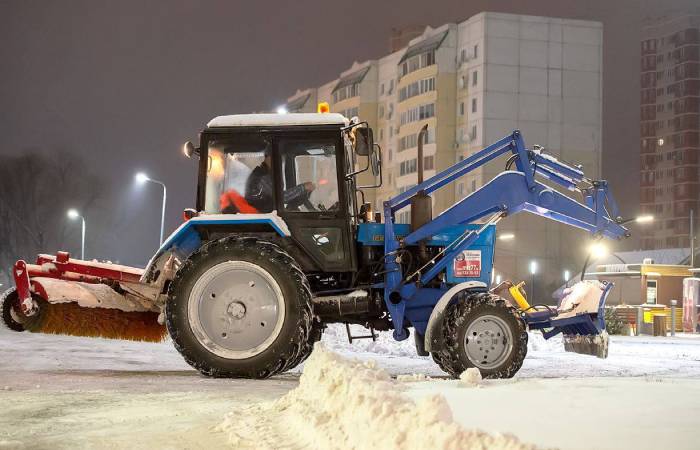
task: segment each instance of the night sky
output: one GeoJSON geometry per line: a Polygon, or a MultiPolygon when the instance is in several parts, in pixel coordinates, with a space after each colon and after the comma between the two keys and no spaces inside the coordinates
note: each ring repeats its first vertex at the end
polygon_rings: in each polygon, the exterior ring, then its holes
{"type": "Polygon", "coordinates": [[[182,142],[194,139],[209,119],[220,114],[249,112],[275,108],[298,88],[315,86],[335,78],[354,62],[387,55],[391,28],[415,24],[436,26],[462,20],[483,10],[603,21],[604,25],[604,84],[603,129],[604,174],[627,215],[635,214],[638,206],[639,74],[640,29],[643,17],[693,8],[697,1],[482,1],[354,1],[350,2],[314,1],[272,2],[155,0],[151,1],[56,1],[0,0],[0,153],[17,154],[29,148],[68,149],[84,155],[92,169],[105,177],[113,189],[105,209],[85,212],[88,222],[88,255],[142,266],[157,247],[161,193],[157,185],[135,188],[132,177],[139,169],[166,183],[169,190],[166,233],[180,224],[182,208],[195,206],[195,161],[185,159],[180,152],[182,142]]]}

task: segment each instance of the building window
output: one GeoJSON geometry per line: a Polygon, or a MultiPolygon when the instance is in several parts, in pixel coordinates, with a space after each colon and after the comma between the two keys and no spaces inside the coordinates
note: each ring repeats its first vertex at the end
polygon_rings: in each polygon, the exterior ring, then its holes
{"type": "Polygon", "coordinates": [[[459,113],[462,117],[464,114],[465,110],[464,106],[464,102],[461,102],[460,105],[459,109],[459,113]]]}
{"type": "Polygon", "coordinates": [[[404,87],[399,90],[399,103],[409,98],[429,92],[435,90],[435,77],[431,77],[425,79],[414,82],[404,87]]]}
{"type": "Polygon", "coordinates": [[[478,73],[477,71],[473,71],[472,74],[472,86],[476,86],[477,85],[477,81],[478,73]]]}
{"type": "Polygon", "coordinates": [[[385,130],[381,129],[379,131],[379,137],[380,141],[384,139],[384,131],[385,130]]]}
{"type": "Polygon", "coordinates": [[[472,125],[470,135],[469,137],[471,142],[477,139],[477,129],[476,125],[472,125]]]}
{"type": "Polygon", "coordinates": [[[475,58],[475,60],[478,56],[478,44],[473,46],[473,58],[475,58]]]}
{"type": "Polygon", "coordinates": [[[354,108],[349,108],[345,110],[340,111],[340,114],[348,118],[359,116],[359,111],[358,107],[352,107],[354,108]]]}
{"type": "MultiPolygon", "coordinates": [[[[417,147],[418,141],[418,135],[419,134],[415,133],[410,135],[404,136],[399,139],[399,146],[398,151],[401,152],[405,150],[417,147]]],[[[435,142],[435,136],[434,129],[429,128],[424,136],[424,144],[429,144],[435,142]]]]}
{"type": "Polygon", "coordinates": [[[413,56],[404,61],[401,65],[400,73],[402,77],[410,73],[415,71],[435,64],[435,51],[433,50],[417,55],[413,56]]]}
{"type": "Polygon", "coordinates": [[[384,116],[384,106],[380,104],[378,114],[379,118],[383,118],[384,116]]]}
{"type": "Polygon", "coordinates": [[[417,170],[417,161],[416,159],[412,159],[410,160],[404,161],[400,163],[400,171],[399,169],[400,176],[403,176],[408,174],[415,173],[417,170]]]}
{"type": "Polygon", "coordinates": [[[424,170],[432,170],[435,168],[434,163],[434,156],[432,155],[430,156],[428,156],[424,157],[424,170]]]}
{"type": "Polygon", "coordinates": [[[336,103],[345,100],[345,99],[354,97],[359,95],[359,83],[354,83],[339,89],[333,93],[333,102],[336,103]]]}
{"type": "Polygon", "coordinates": [[[384,83],[381,83],[380,88],[380,95],[384,95],[385,91],[385,87],[384,83]]]}
{"type": "Polygon", "coordinates": [[[477,101],[475,97],[471,102],[471,111],[472,113],[476,113],[477,111],[477,101]]]}
{"type": "Polygon", "coordinates": [[[417,107],[407,110],[401,113],[400,118],[400,125],[402,125],[413,122],[430,118],[435,116],[435,106],[433,102],[429,104],[421,105],[417,107]]]}

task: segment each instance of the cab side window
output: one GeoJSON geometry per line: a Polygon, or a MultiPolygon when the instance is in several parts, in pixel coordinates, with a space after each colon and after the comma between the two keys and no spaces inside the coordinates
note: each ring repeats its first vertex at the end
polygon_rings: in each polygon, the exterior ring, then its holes
{"type": "Polygon", "coordinates": [[[280,144],[280,152],[282,156],[283,190],[283,206],[286,211],[313,212],[338,210],[339,200],[339,192],[337,182],[336,155],[336,144],[332,141],[284,140],[280,144]]]}

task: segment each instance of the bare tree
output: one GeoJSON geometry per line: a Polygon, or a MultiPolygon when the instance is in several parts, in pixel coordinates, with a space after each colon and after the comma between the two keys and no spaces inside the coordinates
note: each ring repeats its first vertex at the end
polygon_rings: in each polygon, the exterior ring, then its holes
{"type": "Polygon", "coordinates": [[[20,156],[13,157],[5,156],[0,158],[0,280],[3,284],[11,280],[11,267],[18,258],[32,261],[38,252],[52,252],[63,247],[66,236],[66,209],[73,207],[85,212],[96,206],[104,190],[104,181],[90,174],[83,160],[75,154],[62,151],[48,155],[32,149],[20,156]]]}

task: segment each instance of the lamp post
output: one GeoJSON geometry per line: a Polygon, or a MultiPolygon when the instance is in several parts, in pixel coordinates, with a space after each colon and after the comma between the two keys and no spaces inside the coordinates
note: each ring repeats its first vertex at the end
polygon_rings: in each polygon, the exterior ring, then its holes
{"type": "Polygon", "coordinates": [[[164,225],[166,205],[167,196],[167,192],[166,185],[162,182],[148,177],[145,173],[141,172],[136,174],[135,178],[138,184],[143,184],[149,182],[154,183],[159,185],[163,187],[163,191],[162,208],[161,215],[160,238],[159,243],[161,246],[163,242],[164,230],[164,225]]]}
{"type": "Polygon", "coordinates": [[[84,217],[75,209],[70,209],[66,212],[68,217],[73,220],[80,218],[82,222],[81,243],[81,259],[85,261],[85,244],[86,226],[86,222],[84,217]]]}
{"type": "Polygon", "coordinates": [[[565,282],[566,287],[568,287],[568,281],[570,280],[571,276],[570,272],[567,268],[563,273],[563,278],[565,282]]]}
{"type": "Polygon", "coordinates": [[[533,260],[530,263],[529,268],[531,276],[531,287],[530,298],[534,300],[534,292],[535,276],[537,272],[538,268],[538,264],[537,261],[533,260]]]}

